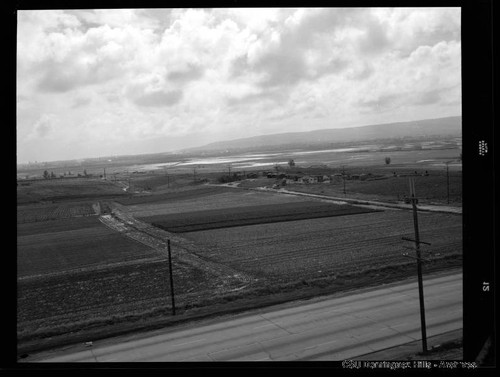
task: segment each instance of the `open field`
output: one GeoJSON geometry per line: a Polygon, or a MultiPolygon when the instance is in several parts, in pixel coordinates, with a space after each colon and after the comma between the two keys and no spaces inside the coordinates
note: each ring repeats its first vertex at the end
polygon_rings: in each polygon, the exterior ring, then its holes
{"type": "Polygon", "coordinates": [[[226,208],[258,206],[265,205],[272,205],[303,201],[305,199],[292,195],[281,195],[270,192],[258,192],[247,190],[238,190],[222,187],[211,187],[215,190],[210,194],[205,196],[197,197],[194,190],[192,191],[193,195],[188,197],[183,197],[179,200],[160,200],[156,202],[142,203],[134,205],[126,205],[127,211],[136,217],[146,217],[198,211],[203,210],[213,210],[226,208]]]}
{"type": "MultiPolygon", "coordinates": [[[[375,180],[346,180],[345,185],[346,193],[347,197],[354,198],[361,198],[395,202],[403,200],[404,195],[409,196],[409,185],[407,176],[398,176],[400,177],[387,176],[386,178],[375,180]]],[[[438,203],[443,204],[447,203],[448,196],[446,175],[442,174],[443,175],[413,176],[415,183],[415,189],[420,203],[438,203]]],[[[305,184],[288,184],[285,189],[307,193],[327,195],[338,197],[343,197],[343,181],[340,179],[331,183],[305,184]]],[[[449,194],[450,204],[455,205],[461,205],[462,201],[462,174],[458,172],[451,172],[449,176],[449,194]]]]}
{"type": "Polygon", "coordinates": [[[139,243],[126,238],[108,228],[99,221],[97,217],[77,217],[77,218],[22,224],[18,224],[17,253],[18,277],[56,273],[85,268],[157,256],[157,252],[139,243]]]}
{"type": "Polygon", "coordinates": [[[353,215],[371,212],[375,210],[347,205],[341,205],[311,201],[300,201],[302,202],[287,203],[246,207],[240,207],[172,214],[170,215],[162,215],[143,218],[143,220],[169,232],[180,233],[220,228],[237,227],[244,225],[261,224],[325,217],[353,215]]]}
{"type": "Polygon", "coordinates": [[[65,200],[71,200],[101,198],[109,198],[124,195],[123,190],[110,182],[104,180],[87,178],[77,178],[73,179],[64,179],[32,180],[28,182],[23,182],[17,186],[17,205],[29,203],[58,201],[65,200]]]}
{"type": "Polygon", "coordinates": [[[96,215],[92,202],[73,202],[71,203],[45,204],[39,204],[27,206],[19,206],[17,210],[17,224],[32,222],[37,222],[49,220],[53,220],[66,218],[96,215]]]}
{"type": "MultiPolygon", "coordinates": [[[[231,228],[185,233],[184,237],[206,246],[208,251],[205,257],[213,261],[227,264],[235,269],[269,279],[292,280],[324,275],[332,275],[360,271],[371,268],[407,263],[408,259],[402,256],[403,252],[415,253],[402,248],[412,244],[401,240],[402,236],[413,237],[413,217],[409,211],[389,210],[382,212],[376,212],[353,216],[342,216],[231,228]]],[[[424,256],[431,259],[454,255],[460,257],[462,253],[462,216],[433,213],[419,213],[420,239],[433,245],[423,246],[424,256]]]]}
{"type": "MultiPolygon", "coordinates": [[[[79,272],[68,274],[25,279],[18,282],[18,338],[22,341],[40,337],[45,338],[65,334],[83,332],[96,328],[101,329],[117,323],[144,321],[149,317],[171,316],[171,309],[168,264],[165,259],[152,259],[146,262],[110,267],[103,269],[79,272]]],[[[214,291],[217,280],[211,278],[204,271],[178,261],[175,265],[175,284],[177,305],[184,307],[190,302],[196,302],[202,296],[210,295],[214,291]]]]}
{"type": "Polygon", "coordinates": [[[120,198],[116,200],[118,203],[129,206],[152,203],[156,204],[161,202],[174,203],[180,201],[198,199],[204,200],[206,196],[209,196],[223,192],[230,191],[230,189],[221,187],[207,186],[197,186],[193,187],[189,187],[181,189],[172,189],[165,193],[152,195],[138,195],[131,197],[120,198]]]}

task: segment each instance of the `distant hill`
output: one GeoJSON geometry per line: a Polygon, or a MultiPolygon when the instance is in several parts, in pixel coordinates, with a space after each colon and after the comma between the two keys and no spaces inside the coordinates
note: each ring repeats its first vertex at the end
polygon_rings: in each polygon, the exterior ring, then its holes
{"type": "Polygon", "coordinates": [[[461,136],[462,126],[462,117],[459,116],[434,119],[429,119],[414,121],[372,125],[348,128],[313,130],[315,131],[273,134],[211,143],[203,146],[183,150],[183,152],[198,152],[205,151],[209,152],[221,150],[254,150],[272,146],[279,147],[305,145],[311,146],[316,144],[357,142],[384,139],[399,138],[431,137],[444,136],[461,136]]]}

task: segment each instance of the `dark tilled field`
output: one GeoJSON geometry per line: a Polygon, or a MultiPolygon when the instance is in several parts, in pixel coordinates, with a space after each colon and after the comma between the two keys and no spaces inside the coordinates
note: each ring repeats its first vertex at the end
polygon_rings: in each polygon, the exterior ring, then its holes
{"type": "MultiPolygon", "coordinates": [[[[18,320],[18,336],[21,341],[41,336],[45,337],[73,332],[86,331],[96,326],[104,326],[130,321],[132,317],[136,320],[147,318],[148,316],[171,315],[171,303],[168,264],[164,258],[143,263],[49,277],[32,278],[19,281],[17,285],[18,302],[17,306],[18,320]]],[[[203,270],[194,268],[176,260],[174,273],[176,304],[184,308],[191,302],[196,302],[201,296],[205,297],[215,291],[219,282],[206,274],[203,270]]]]}
{"type": "Polygon", "coordinates": [[[347,205],[341,205],[312,201],[306,201],[302,202],[295,202],[270,205],[262,205],[258,206],[229,208],[217,210],[209,210],[166,215],[161,215],[143,218],[143,220],[165,230],[175,233],[180,233],[220,228],[237,227],[244,225],[261,224],[325,217],[341,216],[375,212],[375,210],[347,205]]]}
{"type": "Polygon", "coordinates": [[[93,266],[158,256],[156,251],[138,242],[131,240],[108,228],[104,225],[95,216],[22,224],[18,224],[17,235],[17,255],[18,277],[59,272],[93,266]]]}

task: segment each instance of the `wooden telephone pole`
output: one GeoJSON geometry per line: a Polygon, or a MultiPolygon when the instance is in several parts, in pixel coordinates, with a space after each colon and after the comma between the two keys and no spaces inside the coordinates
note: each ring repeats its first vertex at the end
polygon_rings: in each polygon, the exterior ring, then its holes
{"type": "Polygon", "coordinates": [[[422,275],[422,261],[420,248],[420,244],[425,244],[430,245],[429,243],[421,241],[419,236],[418,217],[416,203],[419,201],[415,194],[415,188],[414,179],[410,177],[409,181],[410,191],[410,199],[412,204],[413,212],[414,225],[415,239],[413,240],[406,237],[401,238],[406,241],[414,242],[415,244],[416,258],[403,253],[404,256],[414,258],[417,260],[417,266],[418,284],[419,298],[420,308],[421,326],[422,340],[423,354],[427,353],[427,340],[426,329],[425,314],[424,297],[422,275]]]}
{"type": "Polygon", "coordinates": [[[343,193],[345,197],[346,194],[345,179],[346,179],[345,174],[345,167],[343,164],[342,169],[343,185],[343,193]]]}
{"type": "Polygon", "coordinates": [[[170,283],[171,295],[172,311],[172,315],[175,315],[175,308],[174,291],[173,278],[172,267],[171,254],[170,239],[167,240],[168,248],[168,257],[169,267],[170,283]]]}

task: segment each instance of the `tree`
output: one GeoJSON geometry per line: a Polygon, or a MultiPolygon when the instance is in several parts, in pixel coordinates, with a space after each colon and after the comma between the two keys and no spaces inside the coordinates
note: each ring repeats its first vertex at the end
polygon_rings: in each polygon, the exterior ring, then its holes
{"type": "Polygon", "coordinates": [[[385,162],[387,165],[391,163],[391,158],[389,157],[385,157],[385,162]]]}
{"type": "Polygon", "coordinates": [[[84,168],[83,175],[86,176],[87,176],[86,168],[85,170],[84,168]]]}
{"type": "Polygon", "coordinates": [[[53,171],[52,173],[51,171],[50,176],[51,179],[56,178],[56,176],[53,171]]]}
{"type": "Polygon", "coordinates": [[[294,167],[295,165],[295,163],[293,159],[290,159],[288,163],[288,164],[290,167],[294,167]]]}
{"type": "Polygon", "coordinates": [[[46,169],[43,173],[43,178],[45,179],[49,179],[50,175],[48,171],[46,169]]]}

